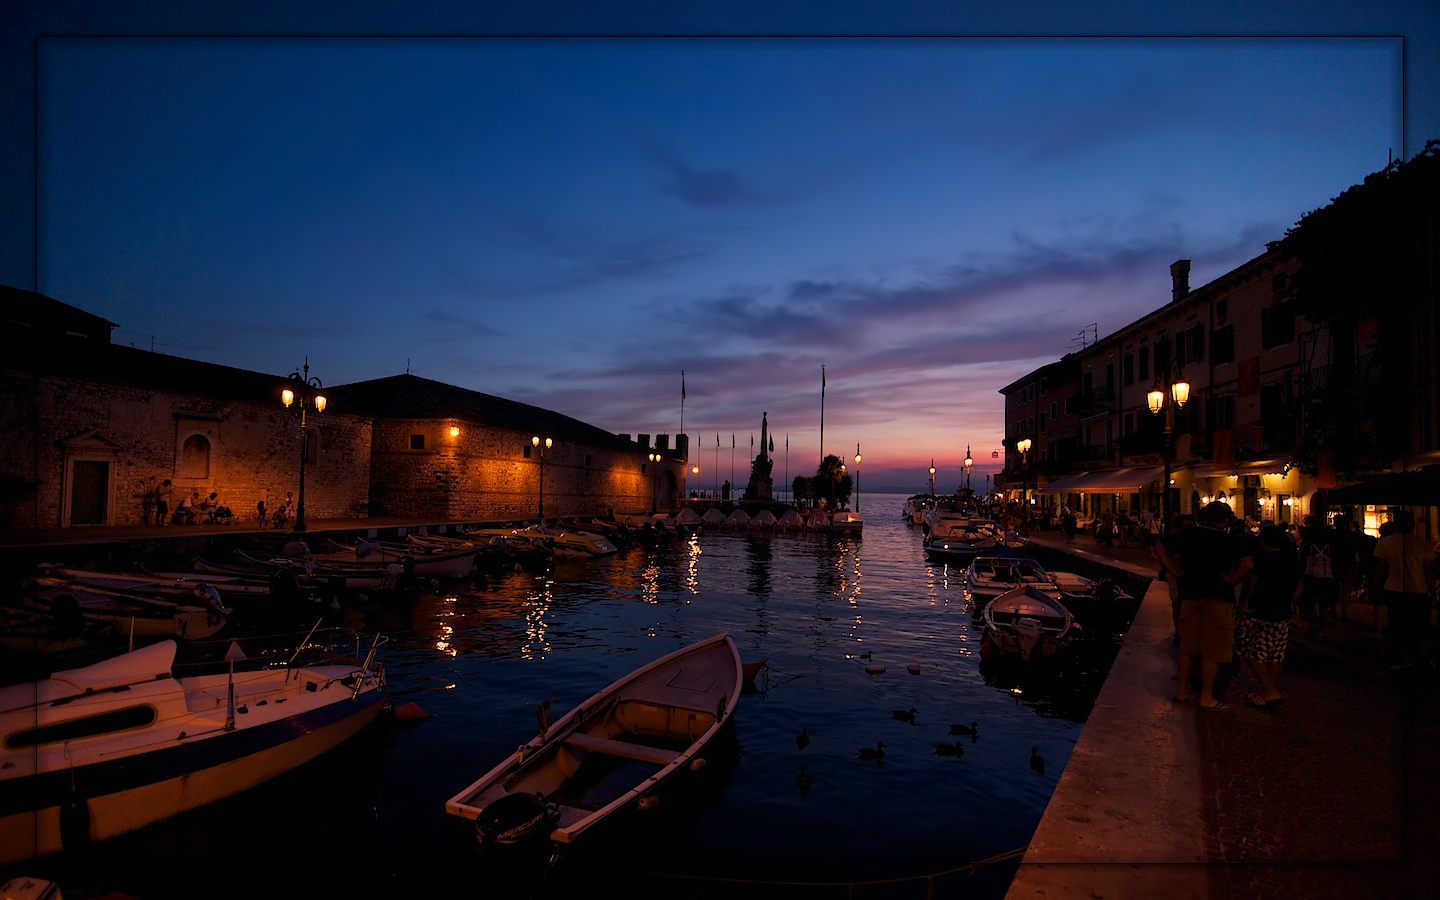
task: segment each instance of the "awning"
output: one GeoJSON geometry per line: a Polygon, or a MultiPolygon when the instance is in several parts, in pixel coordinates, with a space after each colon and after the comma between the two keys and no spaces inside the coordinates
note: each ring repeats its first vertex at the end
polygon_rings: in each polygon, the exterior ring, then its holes
{"type": "Polygon", "coordinates": [[[1164,477],[1164,467],[1135,467],[1097,470],[1069,475],[1039,487],[1038,492],[1044,494],[1082,493],[1113,494],[1135,493],[1164,477]]]}
{"type": "Polygon", "coordinates": [[[1294,465],[1289,459],[1266,459],[1238,461],[1226,464],[1212,464],[1197,466],[1194,471],[1194,477],[1198,478],[1261,475],[1271,474],[1282,475],[1294,465]]]}
{"type": "Polygon", "coordinates": [[[1325,501],[1331,505],[1440,506],[1440,466],[1428,466],[1414,471],[1383,473],[1353,484],[1324,490],[1325,501]]]}

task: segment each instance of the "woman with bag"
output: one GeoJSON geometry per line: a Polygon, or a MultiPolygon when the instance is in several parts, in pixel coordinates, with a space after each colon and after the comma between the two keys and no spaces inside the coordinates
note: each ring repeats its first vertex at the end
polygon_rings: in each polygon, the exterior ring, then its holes
{"type": "Polygon", "coordinates": [[[1259,689],[1247,692],[1246,703],[1255,708],[1273,708],[1284,700],[1278,681],[1288,645],[1290,622],[1303,585],[1295,552],[1284,529],[1280,526],[1268,525],[1261,528],[1253,561],[1254,566],[1237,619],[1236,651],[1259,683],[1259,689]]]}

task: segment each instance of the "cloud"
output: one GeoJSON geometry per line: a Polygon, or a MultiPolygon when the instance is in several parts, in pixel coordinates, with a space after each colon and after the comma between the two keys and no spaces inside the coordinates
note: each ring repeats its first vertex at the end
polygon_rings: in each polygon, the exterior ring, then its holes
{"type": "Polygon", "coordinates": [[[686,161],[676,149],[657,139],[650,141],[649,150],[652,157],[660,166],[666,178],[661,185],[662,190],[679,198],[690,205],[707,208],[716,208],[752,205],[765,199],[734,170],[727,168],[700,169],[686,161]]]}

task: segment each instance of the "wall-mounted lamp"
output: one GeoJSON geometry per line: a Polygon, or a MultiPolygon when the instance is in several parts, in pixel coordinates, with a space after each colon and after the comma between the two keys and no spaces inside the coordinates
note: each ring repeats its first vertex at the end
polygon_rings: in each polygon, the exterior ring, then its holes
{"type": "Polygon", "coordinates": [[[460,433],[460,427],[453,425],[449,429],[449,433],[450,437],[454,438],[458,437],[460,433]]]}

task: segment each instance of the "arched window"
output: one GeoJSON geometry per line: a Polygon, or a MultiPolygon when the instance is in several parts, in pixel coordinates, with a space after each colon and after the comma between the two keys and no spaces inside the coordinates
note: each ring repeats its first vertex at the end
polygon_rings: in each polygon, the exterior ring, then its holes
{"type": "Polygon", "coordinates": [[[177,474],[185,478],[210,478],[211,443],[204,435],[194,434],[186,438],[182,446],[177,474]]]}

